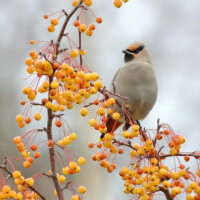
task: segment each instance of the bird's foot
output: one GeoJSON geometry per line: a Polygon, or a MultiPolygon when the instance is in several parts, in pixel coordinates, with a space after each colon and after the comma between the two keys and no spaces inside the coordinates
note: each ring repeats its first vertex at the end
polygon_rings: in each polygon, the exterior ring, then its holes
{"type": "Polygon", "coordinates": [[[124,132],[125,131],[129,129],[131,125],[130,122],[127,121],[127,123],[126,121],[123,127],[124,132]]]}
{"type": "Polygon", "coordinates": [[[141,131],[142,128],[141,123],[137,120],[135,121],[137,125],[139,125],[141,131]]]}

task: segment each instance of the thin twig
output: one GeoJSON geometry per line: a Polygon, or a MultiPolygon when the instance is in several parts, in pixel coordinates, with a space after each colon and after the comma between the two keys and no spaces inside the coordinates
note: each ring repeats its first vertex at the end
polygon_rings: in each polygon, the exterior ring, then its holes
{"type": "Polygon", "coordinates": [[[192,157],[196,157],[200,158],[200,154],[186,153],[179,153],[175,155],[168,154],[164,155],[160,155],[160,157],[159,155],[160,159],[168,157],[175,157],[173,156],[177,157],[186,156],[192,157]]]}
{"type": "Polygon", "coordinates": [[[137,150],[137,149],[132,146],[130,141],[128,141],[128,144],[118,141],[115,139],[114,138],[113,143],[119,144],[117,145],[122,146],[126,146],[132,149],[137,150]]]}

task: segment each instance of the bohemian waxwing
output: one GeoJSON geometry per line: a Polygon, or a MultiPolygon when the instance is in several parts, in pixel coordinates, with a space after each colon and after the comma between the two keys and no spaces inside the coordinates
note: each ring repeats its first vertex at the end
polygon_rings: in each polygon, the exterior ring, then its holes
{"type": "MultiPolygon", "coordinates": [[[[145,45],[141,42],[135,42],[130,45],[125,50],[121,51],[125,54],[124,57],[125,64],[118,70],[113,79],[111,86],[111,92],[115,92],[115,93],[128,98],[128,103],[130,106],[129,110],[134,120],[138,121],[144,119],[148,114],[153,107],[156,101],[157,97],[157,82],[155,73],[152,64],[151,58],[147,50],[145,45]]],[[[115,112],[119,112],[121,116],[117,122],[111,117],[109,117],[107,123],[106,122],[107,128],[107,132],[115,131],[124,121],[123,112],[121,108],[116,104],[114,107],[115,112]]],[[[126,103],[124,99],[119,97],[114,98],[121,104],[124,109],[126,103]]],[[[103,133],[101,137],[103,139],[103,133]]]]}

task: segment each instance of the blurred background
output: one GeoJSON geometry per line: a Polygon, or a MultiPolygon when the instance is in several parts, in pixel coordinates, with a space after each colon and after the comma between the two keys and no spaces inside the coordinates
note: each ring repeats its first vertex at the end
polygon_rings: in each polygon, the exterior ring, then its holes
{"type": "MultiPolygon", "coordinates": [[[[104,84],[109,87],[113,76],[119,67],[123,65],[123,55],[121,51],[130,43],[137,40],[145,42],[151,54],[158,82],[159,91],[157,101],[155,106],[147,118],[142,122],[142,126],[148,128],[156,128],[157,119],[160,118],[162,122],[170,124],[177,134],[181,134],[185,136],[186,140],[186,144],[182,146],[182,151],[189,151],[200,150],[200,135],[199,131],[200,111],[200,68],[199,64],[200,46],[200,25],[199,21],[200,17],[200,0],[194,0],[190,1],[186,0],[153,0],[149,1],[143,0],[130,0],[119,9],[115,8],[112,0],[103,0],[99,1],[95,1],[91,8],[97,16],[103,17],[103,23],[97,26],[93,36],[90,38],[83,36],[83,46],[86,50],[87,54],[84,60],[84,64],[90,64],[92,70],[98,72],[104,80],[104,84]]],[[[50,0],[36,0],[32,1],[24,0],[0,0],[0,68],[1,68],[0,79],[0,158],[2,163],[4,156],[19,156],[15,146],[12,141],[12,138],[17,135],[22,135],[32,128],[44,127],[45,122],[46,112],[41,123],[33,122],[31,126],[27,126],[23,129],[19,129],[15,121],[15,115],[22,113],[23,109],[18,102],[24,98],[21,91],[23,87],[27,86],[28,82],[21,80],[27,76],[26,69],[24,61],[30,50],[39,48],[39,46],[30,46],[28,41],[33,40],[37,41],[55,39],[57,35],[56,30],[52,35],[46,31],[50,21],[42,19],[44,14],[49,14],[64,9],[69,12],[72,8],[71,4],[71,0],[62,0],[58,1],[50,0]]],[[[88,118],[83,118],[79,116],[80,105],[72,112],[66,111],[66,119],[70,124],[71,129],[80,137],[73,143],[72,148],[79,156],[85,156],[87,159],[87,165],[81,168],[81,175],[75,175],[74,178],[78,184],[87,186],[87,193],[83,199],[93,200],[130,199],[127,195],[123,194],[123,183],[118,174],[120,167],[127,165],[129,156],[117,157],[118,170],[111,174],[108,174],[105,169],[100,168],[98,163],[92,161],[91,157],[96,151],[96,149],[89,150],[86,145],[91,141],[97,141],[99,135],[91,129],[88,124],[88,120],[93,117],[95,113],[91,107],[88,118]]],[[[24,170],[25,175],[32,175],[36,172],[41,171],[49,171],[48,160],[45,149],[42,158],[33,164],[32,169],[24,170]]],[[[50,181],[44,177],[35,185],[49,200],[56,199],[53,194],[50,181]],[[44,187],[48,183],[48,188],[44,187]]],[[[67,30],[75,39],[77,36],[77,30],[71,26],[73,19],[67,30]]],[[[173,166],[173,161],[168,158],[168,163],[173,166]]],[[[192,167],[194,161],[192,160],[190,167],[196,169],[195,165],[192,167]]],[[[65,194],[67,196],[69,192],[65,194]]]]}

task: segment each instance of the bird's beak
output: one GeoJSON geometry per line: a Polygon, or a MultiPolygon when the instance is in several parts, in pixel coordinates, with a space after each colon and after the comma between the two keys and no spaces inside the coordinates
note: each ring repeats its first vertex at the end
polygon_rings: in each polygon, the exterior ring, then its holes
{"type": "Polygon", "coordinates": [[[122,50],[123,53],[126,54],[131,54],[132,56],[132,53],[131,53],[126,50],[122,50]]]}

